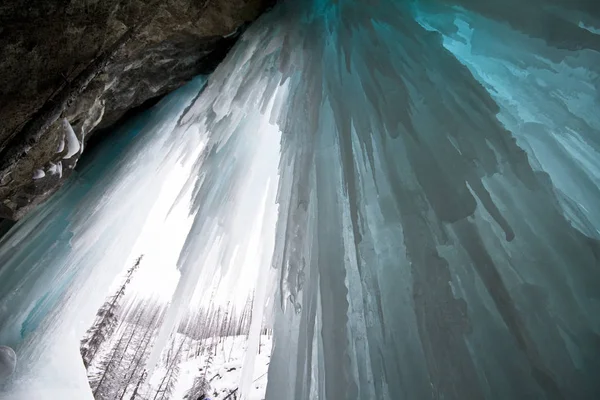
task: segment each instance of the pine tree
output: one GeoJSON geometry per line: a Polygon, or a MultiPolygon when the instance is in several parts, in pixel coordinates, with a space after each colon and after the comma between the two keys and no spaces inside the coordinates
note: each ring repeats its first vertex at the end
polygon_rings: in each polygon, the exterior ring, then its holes
{"type": "Polygon", "coordinates": [[[166,360],[166,372],[157,390],[153,400],[167,400],[171,395],[177,381],[179,373],[179,366],[181,359],[182,351],[188,338],[184,337],[178,346],[176,346],[177,338],[176,334],[173,335],[173,341],[166,360]]]}
{"type": "Polygon", "coordinates": [[[100,366],[101,373],[96,377],[92,378],[90,382],[93,393],[95,399],[113,399],[117,394],[124,383],[125,377],[124,371],[128,371],[130,358],[129,351],[135,338],[139,323],[144,315],[144,303],[138,305],[134,313],[134,322],[125,324],[119,339],[108,355],[101,361],[100,366]]]}
{"type": "Polygon", "coordinates": [[[238,326],[236,331],[236,335],[240,335],[249,331],[249,325],[253,303],[254,295],[249,296],[243,309],[240,317],[238,326]]]}
{"type": "Polygon", "coordinates": [[[118,398],[120,400],[124,399],[130,385],[137,381],[137,385],[134,391],[134,397],[137,392],[137,390],[143,381],[146,372],[143,368],[148,357],[154,337],[163,309],[155,302],[150,308],[152,315],[145,329],[138,331],[139,337],[133,351],[133,357],[126,373],[122,387],[121,394],[118,398]]]}
{"type": "Polygon", "coordinates": [[[131,280],[133,275],[139,267],[143,256],[140,256],[132,267],[128,270],[124,281],[115,294],[108,299],[99,310],[97,314],[96,319],[92,327],[87,331],[85,336],[80,345],[80,352],[86,369],[90,366],[99,349],[102,345],[114,332],[118,323],[118,313],[120,306],[120,302],[124,295],[127,286],[131,280]]]}
{"type": "Polygon", "coordinates": [[[124,330],[119,339],[110,352],[100,363],[100,373],[96,376],[90,376],[90,385],[93,391],[93,395],[96,400],[111,398],[111,386],[113,385],[108,384],[113,376],[116,368],[117,361],[120,357],[122,350],[122,345],[127,339],[127,330],[124,330]]]}
{"type": "Polygon", "coordinates": [[[141,385],[145,380],[147,378],[148,374],[146,370],[144,370],[139,378],[137,383],[132,394],[132,395],[129,400],[137,400],[137,399],[139,395],[139,390],[141,385]]]}
{"type": "Polygon", "coordinates": [[[191,388],[189,389],[184,397],[185,400],[197,400],[201,398],[207,394],[210,390],[210,386],[208,382],[205,377],[196,377],[191,388]]]}

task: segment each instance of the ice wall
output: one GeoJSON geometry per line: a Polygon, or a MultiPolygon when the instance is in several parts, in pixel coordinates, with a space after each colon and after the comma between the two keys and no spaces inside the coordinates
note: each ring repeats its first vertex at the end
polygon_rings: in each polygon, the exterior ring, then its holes
{"type": "MultiPolygon", "coordinates": [[[[262,293],[269,293],[270,275],[277,277],[269,308],[275,321],[274,347],[269,372],[267,399],[595,399],[600,397],[600,286],[599,207],[600,153],[598,11],[591,2],[554,0],[526,2],[347,0],[300,0],[284,2],[251,27],[210,79],[203,94],[186,107],[194,94],[178,97],[181,106],[156,123],[156,135],[132,152],[147,161],[131,162],[127,173],[105,177],[117,189],[70,203],[60,197],[11,232],[0,244],[12,267],[0,269],[0,301],[13,308],[1,307],[0,344],[16,345],[20,359],[38,368],[16,376],[33,376],[60,357],[43,346],[58,343],[72,322],[92,318],[89,310],[101,300],[85,300],[86,279],[111,276],[95,267],[134,241],[150,205],[141,198],[156,193],[176,161],[190,166],[190,177],[180,193],[191,193],[190,214],[194,219],[178,260],[181,277],[151,359],[152,365],[192,298],[204,295],[215,281],[229,294],[251,265],[258,266],[262,293]],[[79,210],[62,243],[45,225],[56,219],[51,210],[69,213],[79,210]],[[89,219],[89,209],[104,210],[89,219]],[[10,246],[23,247],[14,257],[10,246]],[[77,304],[87,307],[77,315],[77,304]]],[[[265,310],[258,300],[254,316],[265,310]]]]}
{"type": "Polygon", "coordinates": [[[0,242],[0,343],[15,348],[17,355],[17,370],[8,382],[0,382],[0,398],[10,400],[51,399],[92,399],[91,393],[79,351],[79,341],[94,319],[96,312],[107,295],[109,286],[122,270],[160,192],[161,186],[176,166],[181,163],[182,150],[199,145],[195,135],[188,141],[174,139],[178,117],[198,94],[206,79],[198,78],[185,88],[170,96],[151,112],[132,121],[111,139],[64,188],[40,209],[17,224],[0,242]]]}
{"type": "MultiPolygon", "coordinates": [[[[211,78],[206,93],[182,120],[208,120],[217,143],[246,135],[244,121],[256,112],[266,112],[282,131],[277,231],[272,264],[278,275],[275,343],[269,378],[268,399],[557,398],[596,398],[600,388],[594,377],[599,373],[600,275],[598,256],[598,182],[600,161],[598,142],[598,54],[592,26],[599,24],[594,14],[584,15],[576,5],[548,4],[536,23],[535,7],[525,6],[522,15],[498,7],[428,2],[297,1],[285,3],[249,30],[244,39],[211,78]],[[558,20],[555,34],[539,26],[558,20]]],[[[198,227],[205,229],[205,211],[197,214],[198,227]]],[[[199,204],[206,204],[203,190],[198,191],[199,204]]]]}
{"type": "MultiPolygon", "coordinates": [[[[282,112],[274,117],[283,130],[279,229],[273,266],[281,270],[279,314],[268,391],[268,398],[387,399],[446,398],[596,398],[599,393],[598,376],[599,283],[598,242],[598,153],[598,56],[588,31],[577,34],[590,40],[558,47],[533,30],[517,31],[501,18],[497,23],[474,12],[444,9],[446,14],[425,16],[418,6],[389,1],[367,2],[336,1],[293,4],[277,28],[250,31],[259,37],[247,47],[269,43],[260,63],[253,52],[255,70],[244,75],[250,78],[277,70],[276,82],[286,81],[290,93],[282,112]],[[423,28],[416,20],[439,21],[446,39],[423,28]]],[[[575,21],[563,20],[571,32],[580,29],[575,21]]]]}

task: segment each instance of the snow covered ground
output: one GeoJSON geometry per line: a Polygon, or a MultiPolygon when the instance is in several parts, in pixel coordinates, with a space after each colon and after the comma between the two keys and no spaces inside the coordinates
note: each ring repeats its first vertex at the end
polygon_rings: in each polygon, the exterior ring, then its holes
{"type": "MultiPolygon", "coordinates": [[[[185,340],[189,343],[184,346],[185,351],[179,366],[179,374],[170,400],[194,400],[185,397],[194,383],[194,379],[202,376],[210,383],[209,399],[214,400],[235,399],[234,395],[228,396],[240,386],[242,367],[247,346],[246,336],[234,336],[198,341],[192,340],[179,334],[178,341],[185,340]],[[198,356],[193,353],[200,345],[207,349],[198,356]]],[[[244,400],[264,400],[267,381],[267,373],[270,360],[272,341],[270,335],[262,335],[260,342],[260,353],[256,356],[251,392],[244,396],[244,400]]],[[[156,391],[165,374],[165,367],[163,363],[152,375],[149,384],[151,393],[156,391]]],[[[239,400],[239,393],[235,392],[239,400]]]]}
{"type": "MultiPolygon", "coordinates": [[[[133,369],[126,364],[111,367],[114,372],[117,367],[120,372],[107,374],[104,390],[95,391],[96,399],[120,398],[142,400],[197,400],[200,392],[194,390],[195,396],[189,393],[199,378],[208,383],[208,390],[203,390],[210,400],[237,400],[241,398],[238,390],[242,377],[242,368],[248,343],[246,335],[218,337],[199,340],[194,340],[182,334],[177,334],[176,339],[162,355],[161,360],[149,379],[146,378],[134,395],[135,384],[126,387],[124,382],[114,377],[128,374],[133,369]]],[[[263,400],[265,396],[272,343],[272,335],[261,335],[260,340],[260,351],[255,360],[250,391],[243,396],[244,400],[263,400]]],[[[93,389],[95,389],[94,382],[104,373],[106,366],[105,360],[110,359],[114,347],[121,336],[117,333],[101,350],[88,370],[88,375],[91,379],[93,389]]],[[[134,355],[130,353],[123,358],[125,364],[134,355]]]]}

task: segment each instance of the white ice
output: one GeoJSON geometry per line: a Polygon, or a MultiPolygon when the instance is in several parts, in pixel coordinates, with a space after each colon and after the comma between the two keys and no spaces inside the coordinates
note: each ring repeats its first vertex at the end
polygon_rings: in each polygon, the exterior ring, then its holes
{"type": "Polygon", "coordinates": [[[67,148],[67,152],[64,157],[65,159],[69,159],[80,151],[80,144],[78,139],[69,121],[65,118],[63,118],[63,128],[66,134],[67,148]]]}

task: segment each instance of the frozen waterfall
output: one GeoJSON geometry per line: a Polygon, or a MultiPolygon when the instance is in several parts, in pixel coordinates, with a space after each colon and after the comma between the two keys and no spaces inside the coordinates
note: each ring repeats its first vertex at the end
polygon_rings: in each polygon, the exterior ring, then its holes
{"type": "MultiPolygon", "coordinates": [[[[523,5],[521,1],[430,0],[285,0],[251,27],[208,80],[199,78],[165,99],[151,113],[131,122],[118,137],[121,143],[110,143],[51,200],[12,228],[0,241],[0,344],[17,350],[17,372],[0,389],[0,397],[15,400],[92,398],[78,352],[78,340],[90,324],[113,279],[136,254],[132,251],[141,236],[183,206],[188,217],[173,254],[180,276],[149,362],[151,369],[188,306],[207,300],[202,295],[216,285],[224,298],[236,296],[241,281],[251,281],[255,291],[250,349],[257,348],[261,320],[273,320],[274,336],[266,399],[388,400],[441,399],[600,399],[600,90],[600,8],[592,1],[535,0],[523,5]]],[[[242,397],[253,373],[245,370],[240,383],[242,397]]],[[[244,368],[251,369],[254,354],[248,352],[244,368]]]]}

